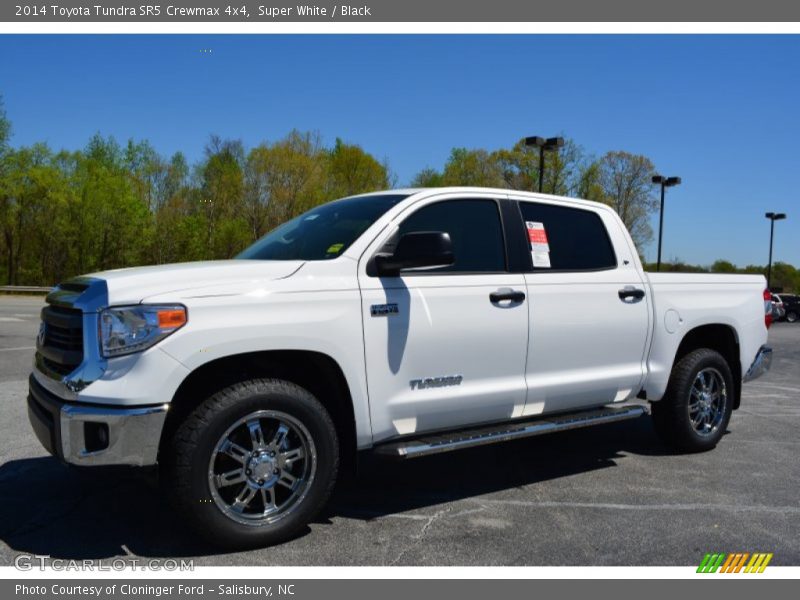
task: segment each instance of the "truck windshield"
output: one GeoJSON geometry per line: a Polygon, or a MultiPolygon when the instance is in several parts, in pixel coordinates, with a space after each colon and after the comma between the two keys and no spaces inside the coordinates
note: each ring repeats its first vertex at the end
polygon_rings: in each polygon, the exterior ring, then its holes
{"type": "Polygon", "coordinates": [[[271,260],[322,260],[333,259],[340,255],[369,227],[390,208],[407,197],[407,194],[376,194],[342,199],[319,206],[277,227],[238,255],[236,259],[271,260]]]}

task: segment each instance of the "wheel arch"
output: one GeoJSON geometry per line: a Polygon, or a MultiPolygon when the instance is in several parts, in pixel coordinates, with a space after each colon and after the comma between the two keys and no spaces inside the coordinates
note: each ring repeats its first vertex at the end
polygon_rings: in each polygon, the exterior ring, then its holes
{"type": "Polygon", "coordinates": [[[715,323],[696,326],[685,334],[678,346],[672,364],[676,364],[685,356],[694,350],[701,348],[707,348],[717,351],[724,357],[732,372],[734,387],[733,409],[739,409],[741,397],[742,371],[738,336],[736,330],[728,324],[715,323]]]}
{"type": "Polygon", "coordinates": [[[271,378],[289,381],[309,391],[326,407],[335,425],[340,445],[340,460],[343,468],[355,468],[356,446],[356,421],[351,392],[342,368],[335,359],[321,352],[300,350],[270,350],[231,355],[214,359],[197,367],[181,382],[172,399],[159,444],[159,452],[163,449],[182,421],[206,399],[215,393],[235,383],[258,378],[271,378]]]}

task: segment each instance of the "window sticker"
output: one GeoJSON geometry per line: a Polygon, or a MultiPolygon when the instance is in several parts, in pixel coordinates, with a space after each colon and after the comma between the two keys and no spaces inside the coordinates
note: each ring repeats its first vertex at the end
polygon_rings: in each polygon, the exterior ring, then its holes
{"type": "Polygon", "coordinates": [[[336,244],[332,244],[327,250],[326,253],[329,254],[337,254],[341,251],[345,244],[341,243],[334,243],[336,244]]]}
{"type": "Polygon", "coordinates": [[[526,221],[526,224],[534,267],[547,268],[551,267],[549,252],[550,251],[546,231],[543,223],[539,222],[526,221]]]}
{"type": "Polygon", "coordinates": [[[540,268],[550,268],[551,266],[549,252],[542,252],[532,251],[533,266],[540,268]]]}

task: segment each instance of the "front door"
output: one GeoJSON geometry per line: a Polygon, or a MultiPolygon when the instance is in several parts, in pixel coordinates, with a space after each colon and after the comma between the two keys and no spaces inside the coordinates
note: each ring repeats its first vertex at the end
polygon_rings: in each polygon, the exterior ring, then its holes
{"type": "Polygon", "coordinates": [[[408,232],[443,231],[450,235],[456,260],[452,266],[425,271],[402,271],[398,277],[371,277],[360,267],[366,367],[374,441],[397,436],[508,419],[521,413],[526,399],[525,368],[528,338],[528,313],[524,275],[507,271],[506,247],[497,199],[477,196],[468,199],[424,200],[399,217],[399,230],[388,232],[361,261],[367,261],[375,250],[408,232]]]}

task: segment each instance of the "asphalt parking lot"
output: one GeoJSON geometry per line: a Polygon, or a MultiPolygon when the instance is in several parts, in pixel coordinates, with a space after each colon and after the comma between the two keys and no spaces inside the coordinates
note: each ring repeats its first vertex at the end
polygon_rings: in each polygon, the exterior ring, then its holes
{"type": "Polygon", "coordinates": [[[70,559],[107,559],[129,555],[148,558],[193,558],[196,565],[697,565],[706,552],[774,552],[774,565],[800,565],[800,324],[775,324],[769,335],[776,354],[771,373],[745,387],[741,410],[735,411],[727,434],[714,452],[692,455],[667,455],[646,418],[395,464],[385,464],[359,480],[340,486],[327,513],[297,538],[274,548],[219,555],[190,536],[161,502],[151,474],[134,469],[74,470],[47,456],[28,426],[25,398],[41,299],[0,295],[0,564],[9,565],[20,552],[70,559]]]}

